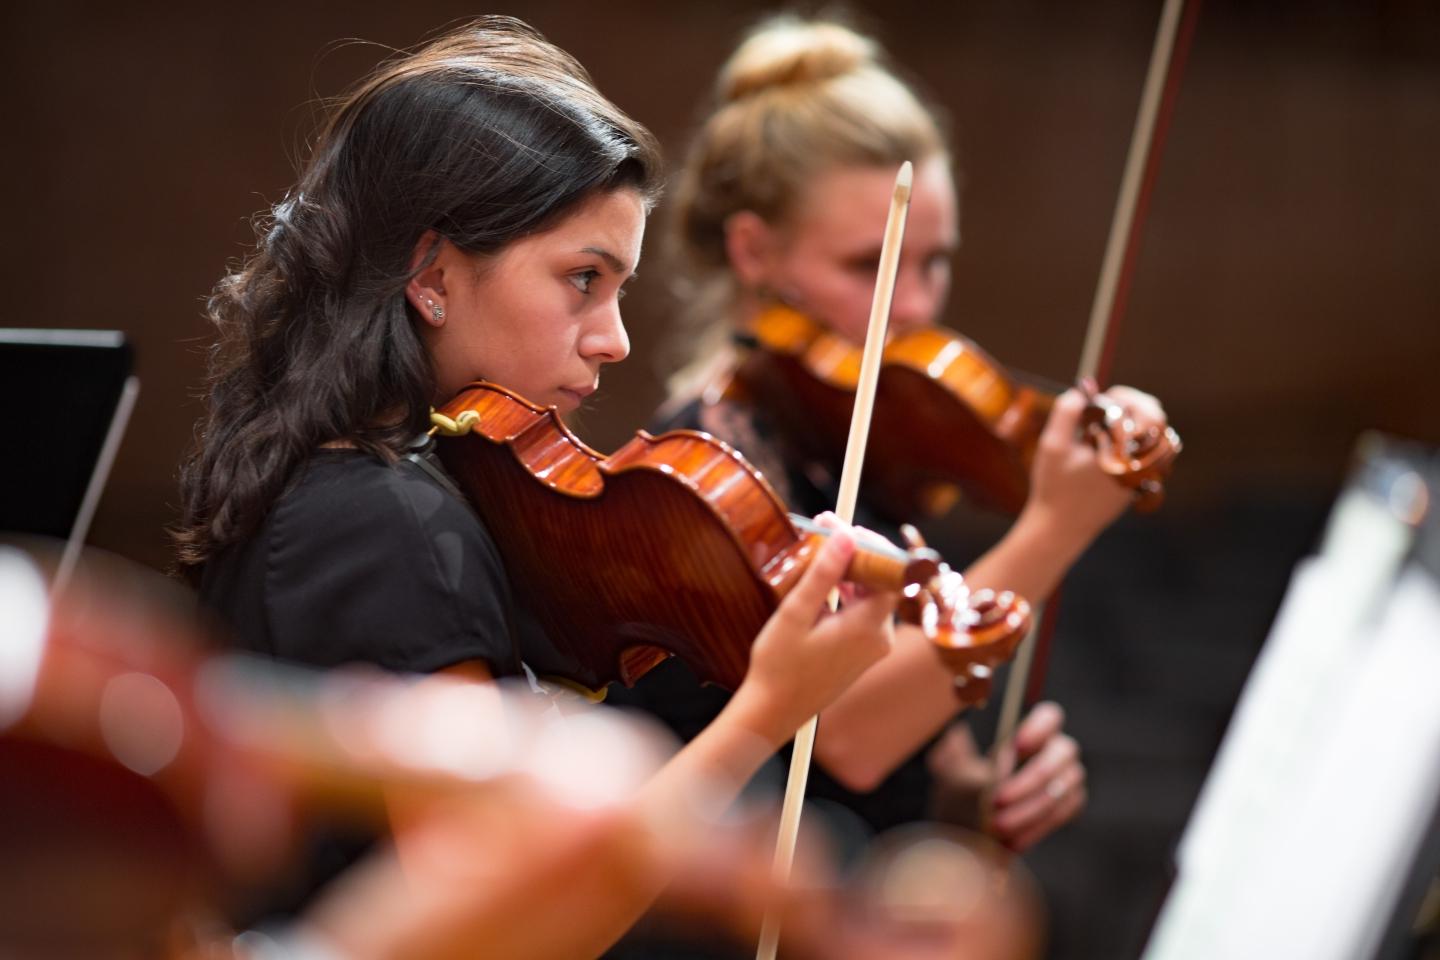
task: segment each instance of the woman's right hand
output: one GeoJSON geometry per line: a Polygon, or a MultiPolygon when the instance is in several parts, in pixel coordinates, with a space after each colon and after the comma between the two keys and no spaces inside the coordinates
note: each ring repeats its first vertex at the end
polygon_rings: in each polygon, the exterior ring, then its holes
{"type": "Polygon", "coordinates": [[[889,651],[893,637],[892,618],[899,598],[897,594],[855,591],[838,612],[829,614],[825,604],[830,591],[838,587],[856,548],[854,531],[838,522],[828,524],[833,530],[800,579],[760,631],[751,650],[748,674],[732,699],[750,721],[755,731],[778,745],[791,738],[804,722],[824,709],[860,675],[889,651]]]}

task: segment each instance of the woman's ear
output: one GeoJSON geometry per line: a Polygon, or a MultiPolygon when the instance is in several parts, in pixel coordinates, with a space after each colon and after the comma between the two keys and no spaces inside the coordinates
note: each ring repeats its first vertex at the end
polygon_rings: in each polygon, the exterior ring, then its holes
{"type": "Polygon", "coordinates": [[[446,313],[446,296],[445,277],[450,258],[447,254],[454,249],[447,240],[432,230],[427,230],[418,241],[412,255],[410,267],[413,274],[405,289],[406,298],[422,320],[429,325],[437,327],[444,325],[446,313]]]}
{"type": "Polygon", "coordinates": [[[731,215],[724,221],[724,237],[726,254],[732,270],[743,289],[756,290],[769,288],[775,259],[778,251],[778,240],[775,229],[755,212],[744,210],[731,215]]]}

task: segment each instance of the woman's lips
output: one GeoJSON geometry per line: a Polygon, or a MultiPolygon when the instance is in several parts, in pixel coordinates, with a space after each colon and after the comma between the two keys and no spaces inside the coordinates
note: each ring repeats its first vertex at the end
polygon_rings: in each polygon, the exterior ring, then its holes
{"type": "Polygon", "coordinates": [[[567,412],[579,408],[586,397],[593,393],[596,388],[591,384],[584,387],[561,387],[558,392],[568,401],[567,412]]]}

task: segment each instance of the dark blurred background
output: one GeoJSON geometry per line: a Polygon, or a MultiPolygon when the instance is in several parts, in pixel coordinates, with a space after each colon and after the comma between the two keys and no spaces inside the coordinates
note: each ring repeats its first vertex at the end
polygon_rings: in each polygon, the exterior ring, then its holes
{"type": "MultiPolygon", "coordinates": [[[[1440,6],[1425,2],[1207,2],[1202,11],[1147,222],[1114,376],[1160,395],[1187,443],[1164,511],[1153,518],[1126,518],[1094,547],[1066,586],[1049,690],[1066,705],[1091,767],[1092,803],[1086,818],[1030,858],[1051,895],[1055,957],[1135,956],[1163,893],[1167,859],[1295,560],[1312,546],[1359,431],[1373,428],[1440,443],[1434,374],[1440,353],[1440,6]]],[[[683,145],[714,73],[745,26],[771,7],[755,3],[528,3],[487,10],[445,1],[193,5],[10,3],[0,15],[7,41],[0,98],[7,219],[0,265],[11,300],[0,325],[124,329],[134,342],[143,392],[93,529],[91,543],[158,568],[169,563],[164,527],[176,518],[175,469],[199,416],[207,291],[252,239],[248,217],[283,197],[323,97],[336,95],[384,54],[478,12],[523,16],[588,65],[602,90],[658,134],[673,158],[683,145]]],[[[889,2],[851,3],[848,8],[954,118],[964,176],[961,247],[949,321],[1011,366],[1063,381],[1073,376],[1159,11],[1159,2],[889,2]]],[[[602,451],[624,442],[659,402],[674,356],[660,349],[674,310],[655,222],[626,314],[635,348],[630,361],[610,373],[580,432],[602,451]]],[[[963,514],[940,533],[959,552],[983,547],[1004,525],[963,514]]]]}

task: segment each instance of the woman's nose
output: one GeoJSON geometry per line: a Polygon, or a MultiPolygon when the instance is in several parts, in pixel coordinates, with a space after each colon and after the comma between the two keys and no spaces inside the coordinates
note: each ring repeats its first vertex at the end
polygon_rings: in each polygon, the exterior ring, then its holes
{"type": "Polygon", "coordinates": [[[891,306],[890,327],[898,332],[916,329],[933,323],[940,308],[941,291],[922,274],[915,271],[902,269],[897,277],[897,283],[891,306]]]}
{"type": "Polygon", "coordinates": [[[587,359],[596,359],[603,363],[623,361],[630,351],[630,343],[618,305],[616,302],[598,318],[592,328],[585,333],[580,342],[580,353],[587,359]]]}

